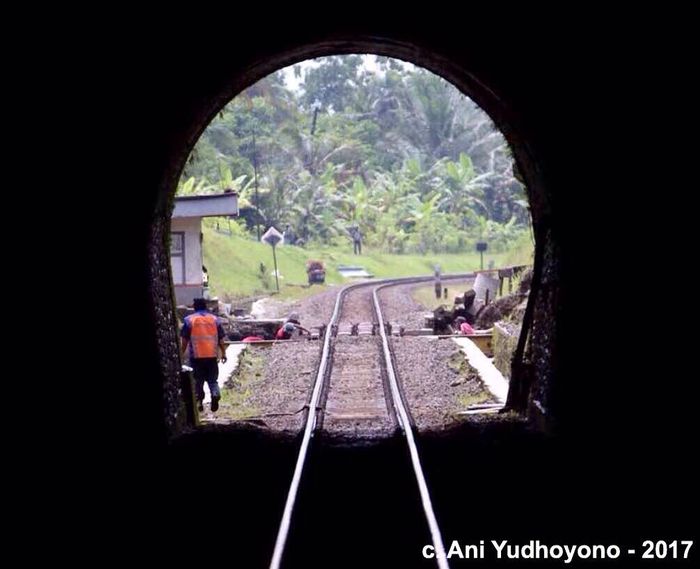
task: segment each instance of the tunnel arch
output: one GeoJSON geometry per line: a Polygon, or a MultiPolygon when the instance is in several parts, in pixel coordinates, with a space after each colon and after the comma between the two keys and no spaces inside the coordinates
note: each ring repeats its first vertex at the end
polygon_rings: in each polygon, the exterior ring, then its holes
{"type": "Polygon", "coordinates": [[[485,111],[507,140],[528,195],[535,238],[535,275],[513,373],[508,406],[527,414],[542,427],[551,428],[553,414],[548,412],[553,386],[553,361],[556,356],[553,317],[557,304],[557,279],[560,257],[552,232],[549,192],[535,148],[530,139],[530,128],[514,104],[483,74],[464,62],[425,43],[372,35],[341,35],[334,38],[275,46],[241,59],[240,64],[224,70],[195,97],[187,100],[187,106],[178,108],[178,116],[165,149],[149,239],[148,267],[150,287],[149,292],[160,362],[160,381],[152,393],[165,409],[164,424],[166,437],[170,437],[187,427],[178,377],[178,353],[173,301],[169,293],[170,281],[167,251],[170,212],[178,181],[191,151],[206,128],[224,106],[245,89],[277,70],[306,60],[324,56],[361,53],[397,58],[424,68],[448,81],[485,111]],[[529,361],[537,364],[523,365],[521,360],[528,339],[529,361]]]}

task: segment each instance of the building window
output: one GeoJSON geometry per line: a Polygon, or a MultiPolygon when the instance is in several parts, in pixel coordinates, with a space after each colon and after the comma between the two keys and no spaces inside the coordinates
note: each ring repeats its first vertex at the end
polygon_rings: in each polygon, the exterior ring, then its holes
{"type": "Polygon", "coordinates": [[[184,241],[185,233],[183,232],[171,232],[171,249],[170,253],[171,269],[173,277],[173,281],[175,285],[180,285],[185,284],[185,239],[184,241]]]}

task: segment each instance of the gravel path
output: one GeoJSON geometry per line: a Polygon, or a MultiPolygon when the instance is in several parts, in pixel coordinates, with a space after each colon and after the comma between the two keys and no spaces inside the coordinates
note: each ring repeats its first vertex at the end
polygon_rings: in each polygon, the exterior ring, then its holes
{"type": "Polygon", "coordinates": [[[417,284],[401,285],[384,289],[379,292],[379,297],[381,304],[384,320],[389,322],[393,325],[403,326],[406,329],[418,329],[423,327],[425,313],[430,311],[414,300],[411,293],[416,287],[425,286],[425,282],[417,284]]]}
{"type": "Polygon", "coordinates": [[[260,426],[294,436],[303,429],[303,421],[307,415],[302,411],[308,400],[312,384],[315,378],[320,354],[320,342],[302,341],[292,341],[284,343],[277,343],[267,347],[249,346],[239,368],[240,373],[249,365],[249,373],[244,377],[235,376],[222,391],[223,397],[218,413],[213,413],[206,408],[202,418],[209,422],[228,423],[233,420],[251,421],[260,426]]]}
{"type": "Polygon", "coordinates": [[[269,348],[263,372],[263,385],[252,393],[250,403],[260,409],[260,414],[268,427],[272,429],[297,432],[303,429],[306,414],[302,410],[308,401],[319,361],[321,347],[319,342],[301,341],[278,343],[269,348]]]}
{"type": "MultiPolygon", "coordinates": [[[[434,305],[425,306],[415,300],[412,295],[415,288],[427,287],[432,290],[432,282],[392,286],[379,292],[385,319],[393,323],[397,323],[407,329],[415,329],[423,327],[425,313],[433,311],[434,305]]],[[[317,294],[294,302],[290,304],[271,300],[265,303],[265,318],[282,318],[293,312],[299,313],[303,326],[310,328],[327,324],[330,319],[340,287],[333,287],[317,294]]],[[[355,323],[363,321],[373,321],[370,304],[356,300],[352,294],[341,317],[355,323]]],[[[447,280],[443,279],[443,284],[450,292],[446,303],[450,304],[456,294],[471,287],[474,279],[447,280]]],[[[366,296],[371,299],[371,285],[366,290],[366,296]]]]}
{"type": "Polygon", "coordinates": [[[346,295],[341,312],[339,322],[350,322],[354,323],[365,322],[372,322],[376,321],[373,308],[373,286],[366,286],[350,292],[346,295]]]}
{"type": "Polygon", "coordinates": [[[278,308],[278,312],[272,317],[281,318],[285,317],[290,313],[294,312],[300,315],[301,324],[306,328],[319,327],[328,323],[331,317],[338,293],[342,287],[333,287],[318,294],[296,301],[289,305],[283,305],[278,308]]]}
{"type": "MultiPolygon", "coordinates": [[[[303,428],[304,406],[308,400],[318,365],[321,347],[318,341],[295,341],[266,347],[248,347],[255,356],[247,375],[242,381],[233,381],[229,389],[232,396],[228,402],[223,401],[219,413],[203,412],[206,420],[221,423],[237,420],[251,421],[264,428],[296,436],[303,428]]],[[[493,401],[454,342],[418,337],[393,338],[399,377],[404,386],[411,412],[420,430],[441,430],[467,418],[455,414],[471,404],[493,401]]],[[[388,412],[384,391],[384,381],[378,336],[340,336],[333,340],[336,348],[327,396],[327,411],[324,417],[323,429],[326,434],[343,439],[373,439],[391,436],[395,427],[388,412]]],[[[386,288],[379,293],[385,319],[409,329],[422,328],[426,308],[411,297],[414,288],[427,285],[420,283],[386,288]]],[[[277,316],[284,316],[297,311],[305,327],[321,326],[329,321],[340,288],[334,288],[296,302],[277,316]]],[[[348,294],[339,321],[354,324],[374,321],[371,299],[373,287],[369,286],[348,294]]],[[[450,288],[457,290],[456,282],[450,288]]]]}
{"type": "Polygon", "coordinates": [[[409,337],[397,338],[392,338],[400,380],[403,385],[410,409],[419,430],[442,430],[458,421],[470,420],[462,416],[455,415],[456,411],[465,411],[468,405],[476,403],[494,402],[493,398],[484,389],[475,371],[471,370],[458,346],[450,340],[440,340],[433,338],[409,337]]]}

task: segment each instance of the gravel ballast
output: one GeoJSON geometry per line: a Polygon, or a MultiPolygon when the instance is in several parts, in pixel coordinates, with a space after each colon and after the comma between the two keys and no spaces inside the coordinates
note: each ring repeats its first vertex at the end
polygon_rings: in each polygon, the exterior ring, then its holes
{"type": "MultiPolygon", "coordinates": [[[[218,412],[204,411],[202,416],[205,421],[221,424],[240,421],[295,437],[304,427],[305,411],[319,364],[321,341],[303,341],[278,342],[268,347],[249,346],[244,354],[239,374],[229,381],[218,412]]],[[[398,376],[404,388],[411,412],[420,431],[440,431],[471,418],[458,414],[470,405],[493,401],[455,343],[448,339],[405,336],[390,338],[395,352],[398,376]]],[[[343,438],[374,439],[392,436],[396,426],[387,412],[377,336],[340,336],[332,341],[338,346],[328,389],[329,413],[324,417],[323,434],[343,438]]],[[[409,329],[422,328],[426,308],[413,298],[412,291],[423,283],[385,288],[379,293],[385,320],[409,329]]],[[[296,302],[280,317],[292,312],[298,313],[303,326],[310,328],[328,324],[340,287],[296,302]]],[[[341,314],[340,322],[365,323],[375,321],[371,302],[373,286],[368,286],[349,294],[341,314]]]]}

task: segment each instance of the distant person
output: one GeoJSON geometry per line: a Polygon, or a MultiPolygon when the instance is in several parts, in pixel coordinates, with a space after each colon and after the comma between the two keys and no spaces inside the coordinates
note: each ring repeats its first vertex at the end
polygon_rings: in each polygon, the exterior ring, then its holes
{"type": "Polygon", "coordinates": [[[296,324],[288,320],[277,332],[275,336],[275,340],[288,340],[292,338],[297,330],[310,334],[310,332],[305,328],[298,324],[296,324]]]}
{"type": "Polygon", "coordinates": [[[361,255],[362,243],[362,236],[359,228],[356,224],[351,226],[349,230],[350,237],[352,238],[353,244],[353,253],[357,255],[361,255]]]}
{"type": "Polygon", "coordinates": [[[448,296],[448,289],[446,286],[443,290],[443,299],[445,299],[446,300],[448,296]]]}
{"type": "Polygon", "coordinates": [[[463,335],[473,335],[475,332],[471,325],[467,322],[465,318],[460,316],[455,319],[453,326],[456,334],[463,335]]]}
{"type": "Polygon", "coordinates": [[[264,340],[266,339],[261,336],[253,335],[249,335],[242,339],[242,342],[247,343],[252,343],[262,341],[266,341],[264,340]]]}
{"type": "Polygon", "coordinates": [[[210,299],[209,286],[209,276],[206,267],[202,264],[202,283],[203,291],[202,296],[206,299],[210,299]]]}
{"type": "Polygon", "coordinates": [[[277,332],[275,336],[275,340],[290,340],[296,329],[294,324],[290,322],[286,322],[277,332]]]}
{"type": "Polygon", "coordinates": [[[285,323],[292,323],[295,327],[295,329],[299,331],[300,334],[305,333],[310,336],[311,335],[310,331],[301,325],[300,317],[298,313],[293,312],[288,315],[285,323]]]}
{"type": "Polygon", "coordinates": [[[442,298],[443,292],[441,281],[441,268],[439,264],[434,264],[434,271],[435,283],[434,281],[435,296],[438,300],[442,298]]]}
{"type": "Polygon", "coordinates": [[[288,316],[285,322],[290,322],[296,325],[302,326],[301,325],[299,313],[293,312],[288,315],[288,316]]]}
{"type": "Polygon", "coordinates": [[[295,233],[290,224],[286,224],[285,229],[283,233],[284,243],[290,245],[295,245],[297,242],[297,237],[295,233]]]}
{"type": "Polygon", "coordinates": [[[204,389],[204,383],[208,383],[211,396],[211,410],[214,412],[218,410],[221,395],[218,384],[218,359],[217,348],[221,349],[221,362],[226,363],[226,346],[224,342],[225,335],[223,329],[216,316],[208,311],[205,298],[196,298],[193,303],[195,312],[184,319],[184,324],[181,331],[183,358],[187,354],[192,368],[195,381],[195,391],[199,410],[203,411],[204,389]]]}

